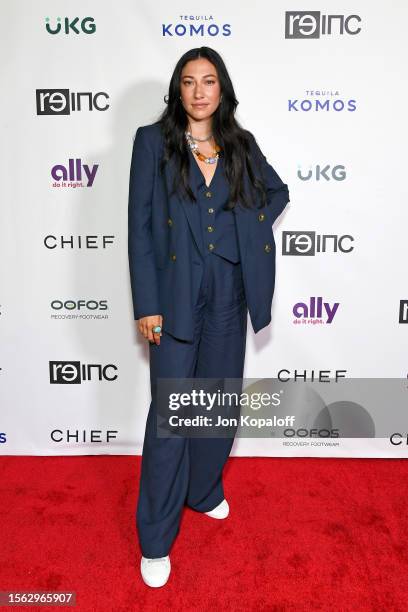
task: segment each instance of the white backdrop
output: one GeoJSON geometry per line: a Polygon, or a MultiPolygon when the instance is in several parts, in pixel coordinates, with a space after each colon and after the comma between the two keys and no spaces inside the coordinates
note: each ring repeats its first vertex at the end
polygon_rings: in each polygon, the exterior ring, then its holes
{"type": "MultiPolygon", "coordinates": [[[[289,187],[291,202],[274,227],[277,249],[277,275],[271,325],[255,336],[249,323],[245,372],[247,378],[277,377],[282,370],[298,373],[343,370],[348,378],[402,378],[407,376],[407,191],[405,175],[407,131],[406,112],[407,91],[405,26],[408,10],[405,2],[294,3],[257,1],[249,5],[232,2],[153,2],[16,1],[2,4],[1,64],[2,68],[1,257],[0,453],[7,454],[140,454],[150,397],[147,344],[138,337],[132,314],[127,255],[127,199],[132,140],[137,127],[155,121],[162,109],[170,77],[179,56],[189,48],[207,45],[218,51],[226,62],[239,102],[237,119],[255,135],[266,157],[289,187]],[[295,324],[294,305],[309,302],[313,296],[339,306],[331,324],[324,317],[303,317],[316,324],[295,324]],[[303,236],[290,254],[281,250],[288,242],[285,232],[337,236],[325,241],[326,251],[305,255],[303,236]],[[60,384],[49,376],[63,362],[76,362],[82,372],[79,384],[60,384]]],[[[386,439],[346,439],[335,449],[284,447],[280,440],[238,439],[231,455],[405,456],[407,445],[394,446],[386,439]]],[[[408,424],[401,422],[401,434],[406,433],[408,424]]]]}

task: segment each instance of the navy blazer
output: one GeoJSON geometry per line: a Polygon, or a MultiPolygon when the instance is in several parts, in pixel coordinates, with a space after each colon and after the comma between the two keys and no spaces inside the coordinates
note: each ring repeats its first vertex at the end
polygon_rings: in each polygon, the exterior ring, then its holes
{"type": "MultiPolygon", "coordinates": [[[[134,141],[130,172],[128,212],[128,252],[134,316],[135,320],[147,315],[163,315],[163,330],[180,339],[192,341],[194,328],[193,313],[203,274],[203,259],[201,255],[199,204],[175,193],[170,196],[175,168],[173,158],[166,164],[164,174],[160,175],[159,165],[163,149],[163,137],[159,123],[138,127],[134,141]]],[[[288,186],[281,180],[260,149],[251,133],[247,132],[251,141],[251,152],[255,160],[259,159],[261,172],[267,188],[267,206],[250,210],[239,205],[234,208],[243,278],[247,304],[252,326],[255,333],[271,322],[271,308],[275,282],[275,244],[272,226],[289,201],[288,186]]],[[[197,194],[190,167],[190,185],[195,195],[197,194]]],[[[254,172],[258,174],[257,165],[253,164],[254,172]]],[[[244,182],[250,181],[245,171],[244,182]]],[[[261,203],[257,194],[257,207],[261,203]]]]}

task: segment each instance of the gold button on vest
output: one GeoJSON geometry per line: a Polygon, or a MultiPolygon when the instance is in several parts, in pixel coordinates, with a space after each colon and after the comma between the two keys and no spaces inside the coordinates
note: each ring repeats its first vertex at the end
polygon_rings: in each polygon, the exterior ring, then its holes
{"type": "Polygon", "coordinates": [[[172,255],[171,253],[171,258],[174,262],[176,259],[176,254],[174,253],[172,255]]]}
{"type": "Polygon", "coordinates": [[[208,226],[207,228],[208,232],[212,232],[214,231],[214,227],[212,226],[208,226]]]}
{"type": "Polygon", "coordinates": [[[173,222],[171,218],[170,219],[169,217],[167,222],[170,228],[172,226],[173,222]]]}
{"type": "Polygon", "coordinates": [[[210,244],[208,246],[209,250],[213,250],[215,247],[216,246],[212,243],[208,243],[210,244]]]}
{"type": "Polygon", "coordinates": [[[261,212],[258,216],[258,220],[261,221],[263,221],[265,219],[265,215],[262,213],[261,212]]]}
{"type": "Polygon", "coordinates": [[[212,197],[212,193],[209,191],[208,190],[205,194],[207,198],[208,196],[208,198],[212,197]]]}
{"type": "Polygon", "coordinates": [[[265,252],[269,253],[271,250],[271,245],[268,243],[267,242],[264,246],[264,248],[265,252]]]}

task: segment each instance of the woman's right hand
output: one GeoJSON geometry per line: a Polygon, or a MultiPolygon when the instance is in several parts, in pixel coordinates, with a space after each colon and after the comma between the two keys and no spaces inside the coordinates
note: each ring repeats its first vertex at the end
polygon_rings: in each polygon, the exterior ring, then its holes
{"type": "Polygon", "coordinates": [[[160,338],[163,332],[157,333],[152,332],[152,330],[155,326],[160,325],[163,329],[163,319],[162,315],[153,315],[149,316],[143,317],[138,320],[138,325],[140,333],[147,339],[152,343],[157,343],[155,344],[160,345],[160,338]]]}

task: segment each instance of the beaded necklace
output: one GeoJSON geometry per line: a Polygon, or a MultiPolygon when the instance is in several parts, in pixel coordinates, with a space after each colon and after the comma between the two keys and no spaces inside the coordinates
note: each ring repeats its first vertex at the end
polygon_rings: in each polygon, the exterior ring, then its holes
{"type": "Polygon", "coordinates": [[[185,133],[186,140],[188,145],[192,151],[202,161],[208,164],[212,164],[216,163],[219,157],[219,151],[221,151],[221,147],[215,143],[215,146],[213,156],[208,157],[201,153],[200,152],[197,145],[192,136],[191,132],[187,131],[185,133]]]}

